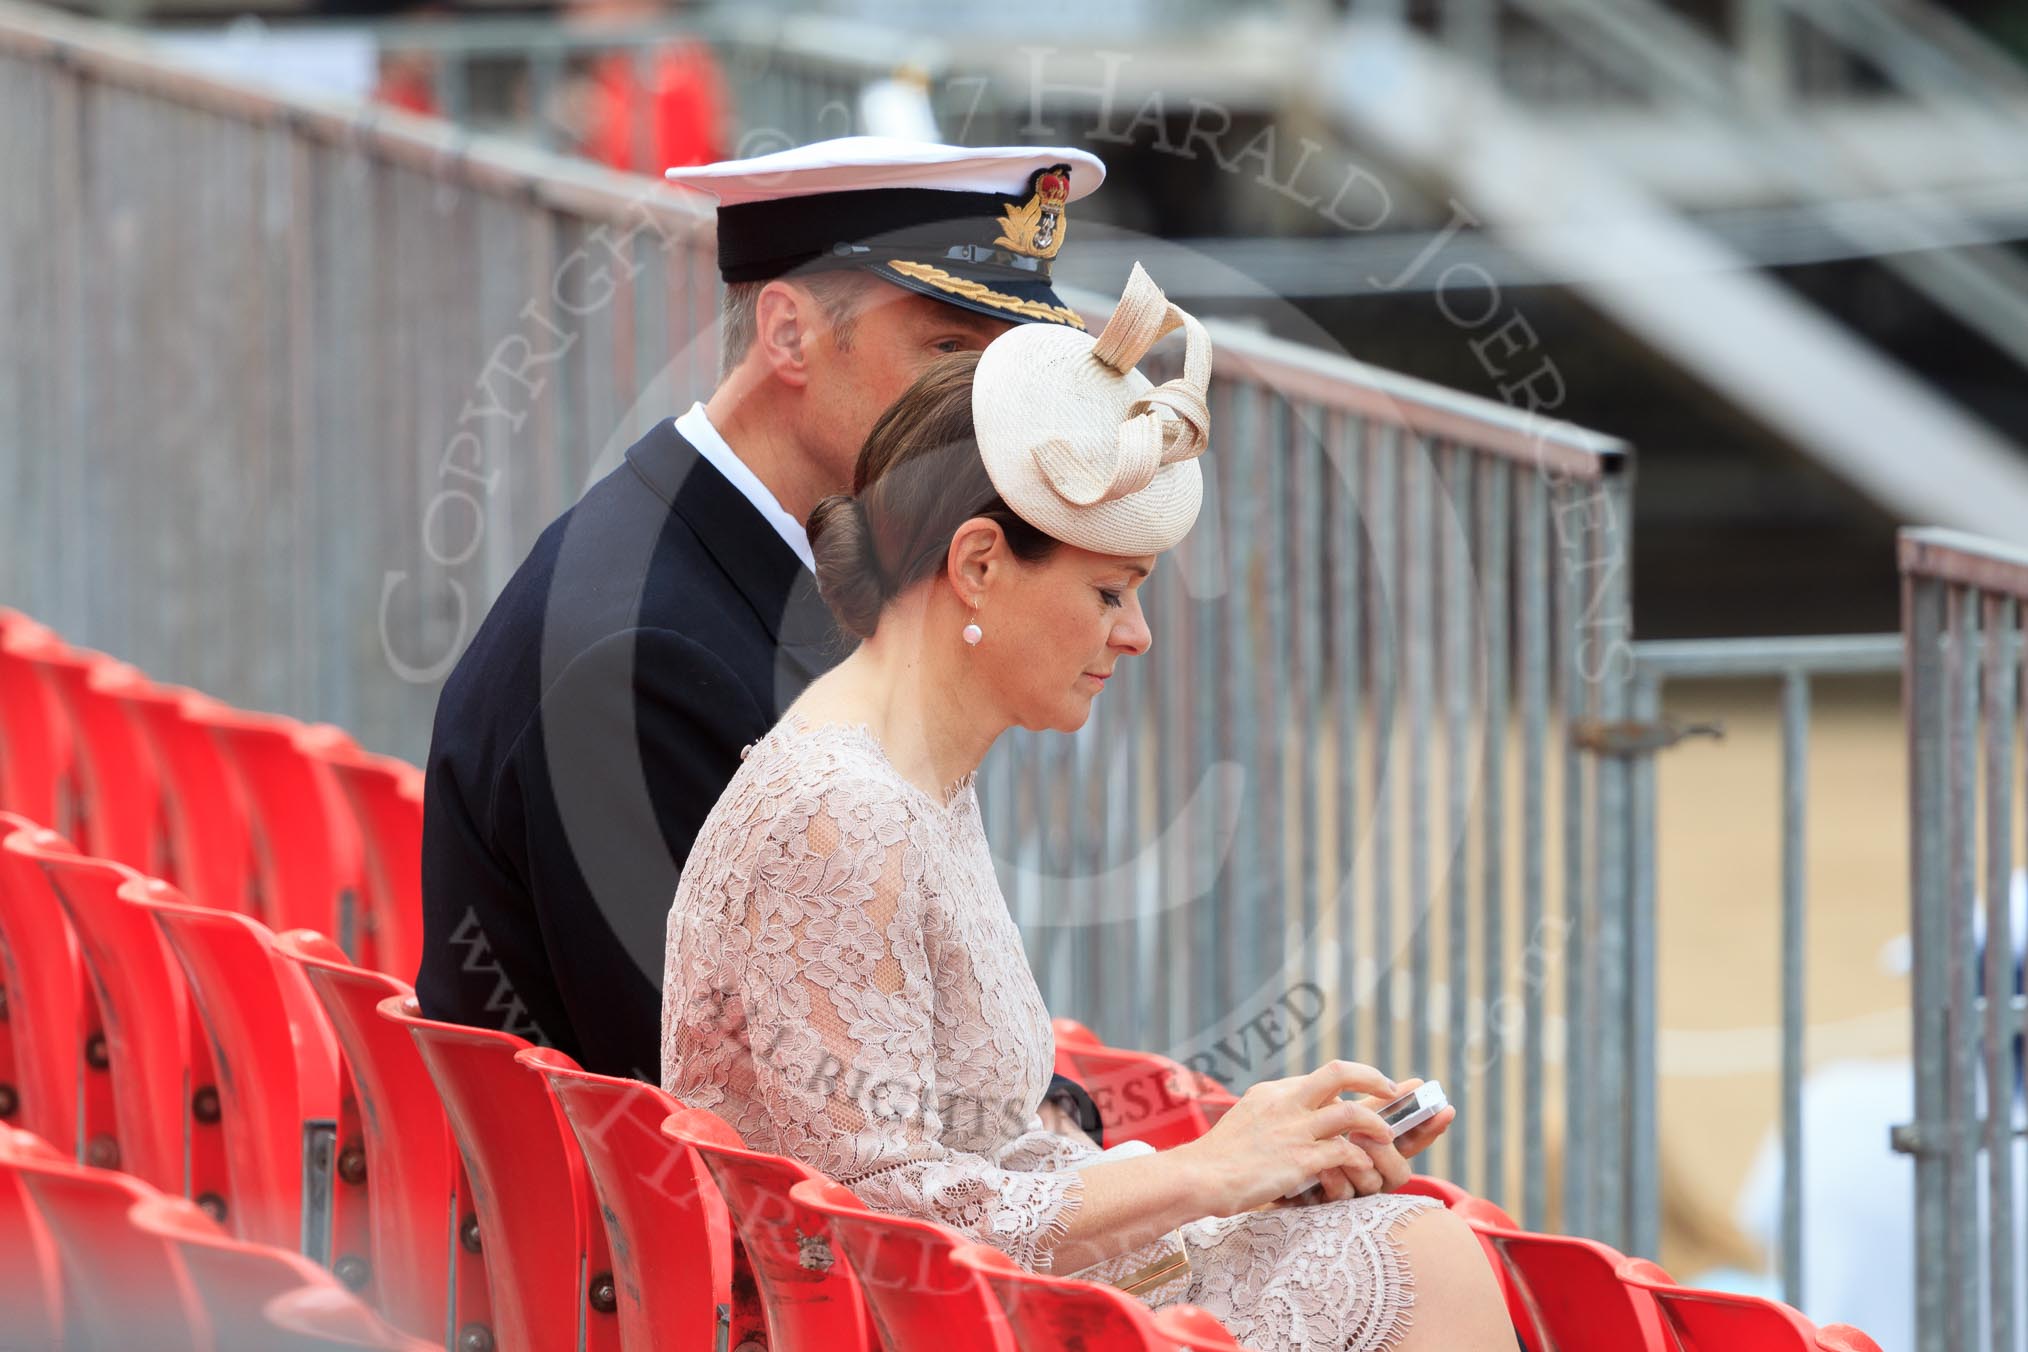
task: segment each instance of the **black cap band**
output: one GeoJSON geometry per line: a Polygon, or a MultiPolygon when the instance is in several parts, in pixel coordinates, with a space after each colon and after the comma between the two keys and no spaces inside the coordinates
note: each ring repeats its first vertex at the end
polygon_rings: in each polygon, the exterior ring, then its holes
{"type": "Polygon", "coordinates": [[[880,188],[833,192],[721,206],[718,212],[718,259],[722,279],[729,283],[768,280],[804,266],[866,266],[897,258],[943,263],[955,260],[971,275],[1001,274],[1018,280],[1048,282],[1049,260],[1013,253],[996,243],[1002,232],[1001,215],[1009,207],[1009,195],[916,188],[880,188]]]}

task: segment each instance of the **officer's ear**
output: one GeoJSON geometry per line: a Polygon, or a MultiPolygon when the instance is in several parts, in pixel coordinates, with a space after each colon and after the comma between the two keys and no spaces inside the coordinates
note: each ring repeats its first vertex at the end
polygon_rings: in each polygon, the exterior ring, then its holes
{"type": "Polygon", "coordinates": [[[756,299],[754,348],[770,372],[783,383],[800,387],[808,381],[807,351],[813,332],[811,321],[816,302],[810,293],[779,278],[766,283],[756,299]]]}

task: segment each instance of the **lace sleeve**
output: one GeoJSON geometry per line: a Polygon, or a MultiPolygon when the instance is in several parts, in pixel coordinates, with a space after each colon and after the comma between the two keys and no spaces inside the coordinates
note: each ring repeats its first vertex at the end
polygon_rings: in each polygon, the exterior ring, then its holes
{"type": "MultiPolygon", "coordinates": [[[[961,1109],[939,1096],[932,1029],[935,1011],[921,851],[908,837],[906,812],[889,800],[855,801],[851,786],[832,783],[808,818],[767,834],[743,898],[733,898],[727,938],[746,949],[740,981],[756,1103],[780,1138],[778,1148],[839,1180],[875,1209],[936,1221],[1009,1254],[1029,1269],[1046,1272],[1069,1219],[1082,1201],[1082,1179],[1071,1170],[1003,1168],[1004,1159],[945,1147],[944,1114],[961,1109]]],[[[1050,1154],[1041,1142],[1027,1141],[1022,1156],[1050,1154]]],[[[1015,1121],[1032,1121],[1034,1105],[1023,1104],[1015,1121]]]]}

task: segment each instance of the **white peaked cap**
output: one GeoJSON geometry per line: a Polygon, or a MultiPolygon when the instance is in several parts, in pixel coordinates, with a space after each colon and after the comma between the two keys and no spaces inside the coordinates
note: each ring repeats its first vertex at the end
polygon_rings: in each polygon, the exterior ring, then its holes
{"type": "Polygon", "coordinates": [[[1208,445],[1209,421],[1206,399],[1212,363],[1211,344],[1199,322],[1167,299],[1138,262],[1119,303],[1098,338],[1060,325],[1022,325],[1003,333],[983,350],[974,380],[971,403],[979,448],[990,478],[1013,512],[1057,540],[1098,553],[1133,556],[1163,552],[1183,539],[1195,520],[1203,498],[1199,457],[1208,445]],[[1157,339],[1180,326],[1186,334],[1183,374],[1157,387],[1134,367],[1157,339]]]}
{"type": "Polygon", "coordinates": [[[875,136],[857,136],[827,140],[746,159],[666,169],[664,177],[671,182],[713,194],[723,206],[835,192],[898,188],[1008,194],[1024,191],[1034,173],[1065,163],[1080,171],[1072,174],[1067,200],[1076,201],[1098,188],[1106,175],[1103,162],[1087,151],[1068,147],[962,147],[875,136]]]}

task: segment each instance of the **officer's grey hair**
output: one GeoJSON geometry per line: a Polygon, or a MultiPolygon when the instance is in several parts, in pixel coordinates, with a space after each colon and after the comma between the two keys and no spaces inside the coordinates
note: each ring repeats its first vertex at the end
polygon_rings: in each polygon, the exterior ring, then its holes
{"type": "MultiPolygon", "coordinates": [[[[811,293],[823,309],[838,350],[849,350],[864,297],[876,283],[876,279],[856,270],[834,270],[799,275],[794,279],[811,293]]],[[[727,283],[722,294],[720,322],[721,359],[720,380],[725,379],[744,359],[757,337],[757,300],[767,281],[727,283]]]]}

